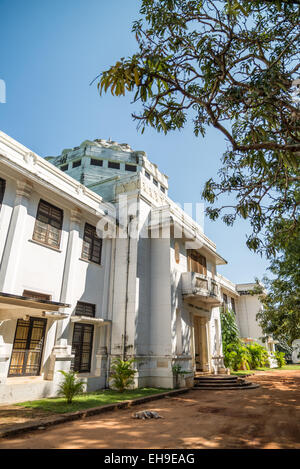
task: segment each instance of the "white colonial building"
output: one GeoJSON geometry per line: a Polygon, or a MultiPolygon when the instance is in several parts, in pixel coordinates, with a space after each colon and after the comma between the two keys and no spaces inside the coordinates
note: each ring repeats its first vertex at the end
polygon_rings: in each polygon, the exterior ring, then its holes
{"type": "Polygon", "coordinates": [[[115,357],[134,358],[137,370],[136,386],[173,387],[173,364],[179,364],[191,377],[196,370],[214,373],[224,373],[220,319],[220,307],[225,303],[237,311],[241,296],[237,286],[217,273],[217,266],[227,262],[217,253],[215,244],[205,236],[201,227],[168,197],[168,178],[149,160],[144,152],[135,152],[128,145],[104,140],[86,141],[74,149],[64,150],[59,157],[42,158],[0,131],[0,402],[14,402],[56,395],[62,376],[59,370],[76,370],[85,381],[87,391],[108,387],[110,363],[115,357]]]}

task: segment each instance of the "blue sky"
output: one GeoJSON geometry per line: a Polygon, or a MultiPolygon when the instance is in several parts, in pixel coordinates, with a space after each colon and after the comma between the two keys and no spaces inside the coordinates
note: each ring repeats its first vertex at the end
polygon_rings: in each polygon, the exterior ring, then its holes
{"type": "MultiPolygon", "coordinates": [[[[202,201],[200,195],[206,180],[215,176],[220,166],[220,159],[226,145],[224,138],[217,130],[209,130],[205,138],[194,136],[191,124],[182,131],[165,135],[156,133],[154,129],[146,129],[143,135],[138,132],[130,114],[139,109],[131,103],[132,96],[117,98],[109,94],[99,97],[95,83],[90,87],[90,82],[102,71],[106,69],[120,58],[128,56],[136,50],[135,38],[131,31],[132,23],[138,16],[140,1],[134,0],[34,0],[0,0],[0,78],[6,83],[6,104],[0,104],[0,129],[37,153],[42,156],[57,155],[65,148],[72,148],[87,139],[104,138],[130,144],[133,149],[146,151],[150,160],[158,165],[161,171],[169,176],[169,195],[175,202],[196,204],[202,201]]],[[[219,267],[219,272],[237,283],[250,282],[256,277],[262,278],[268,265],[265,259],[249,251],[245,244],[246,233],[251,231],[247,222],[239,221],[232,227],[227,227],[222,221],[212,222],[205,219],[205,233],[217,244],[217,251],[228,261],[228,265],[219,267]]]]}

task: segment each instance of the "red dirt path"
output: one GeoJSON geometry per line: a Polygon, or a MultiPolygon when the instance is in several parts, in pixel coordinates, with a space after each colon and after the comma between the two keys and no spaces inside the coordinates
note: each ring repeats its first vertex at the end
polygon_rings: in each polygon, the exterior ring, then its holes
{"type": "Polygon", "coordinates": [[[261,385],[258,389],[223,391],[214,391],[192,390],[185,394],[148,403],[124,410],[118,410],[22,435],[17,437],[0,440],[0,449],[10,448],[43,449],[79,449],[83,448],[126,449],[164,449],[196,449],[200,448],[211,449],[284,449],[300,449],[300,370],[290,371],[262,372],[248,379],[261,385]],[[132,413],[145,409],[157,411],[164,419],[138,420],[132,418],[132,413]]]}

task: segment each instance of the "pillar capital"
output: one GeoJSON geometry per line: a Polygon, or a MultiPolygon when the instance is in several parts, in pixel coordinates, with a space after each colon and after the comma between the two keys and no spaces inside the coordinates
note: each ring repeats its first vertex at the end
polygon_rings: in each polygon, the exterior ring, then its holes
{"type": "Polygon", "coordinates": [[[29,199],[31,196],[33,188],[33,186],[31,182],[27,180],[17,180],[16,197],[18,199],[25,197],[23,198],[29,199]]]}
{"type": "Polygon", "coordinates": [[[76,208],[71,210],[70,219],[71,223],[77,224],[81,224],[80,223],[82,219],[82,214],[80,210],[76,208]]]}
{"type": "Polygon", "coordinates": [[[200,324],[203,326],[204,325],[206,325],[207,321],[208,323],[207,318],[203,317],[199,317],[200,324]]]}

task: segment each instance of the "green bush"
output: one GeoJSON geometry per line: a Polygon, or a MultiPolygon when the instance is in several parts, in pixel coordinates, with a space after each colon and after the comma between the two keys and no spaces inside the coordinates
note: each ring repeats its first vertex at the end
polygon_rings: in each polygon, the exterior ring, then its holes
{"type": "Polygon", "coordinates": [[[82,393],[84,388],[84,382],[80,380],[77,379],[77,376],[75,372],[66,372],[62,370],[58,370],[64,375],[64,381],[60,384],[59,388],[59,392],[58,394],[65,397],[67,401],[68,404],[72,403],[74,397],[77,395],[82,393]]]}
{"type": "Polygon", "coordinates": [[[251,369],[255,369],[261,367],[266,367],[270,366],[269,357],[269,355],[266,349],[261,345],[257,343],[252,343],[254,344],[249,344],[248,343],[247,348],[250,354],[250,358],[249,365],[251,369]]]}
{"type": "Polygon", "coordinates": [[[123,392],[131,386],[134,382],[134,376],[137,371],[131,367],[135,359],[132,359],[125,361],[117,357],[114,361],[111,367],[111,376],[110,378],[115,389],[116,389],[120,392],[123,392]]]}
{"type": "Polygon", "coordinates": [[[249,363],[251,359],[251,356],[246,346],[243,345],[241,341],[227,345],[224,351],[224,360],[225,366],[237,371],[240,369],[249,370],[250,368],[249,363]]]}
{"type": "Polygon", "coordinates": [[[235,343],[240,343],[239,331],[236,323],[236,319],[235,314],[232,310],[228,309],[222,309],[220,316],[221,323],[222,339],[224,350],[228,346],[235,343]]]}
{"type": "Polygon", "coordinates": [[[276,351],[275,354],[275,358],[277,362],[278,367],[280,368],[284,366],[285,365],[286,365],[285,357],[285,353],[284,352],[280,352],[276,351]]]}

